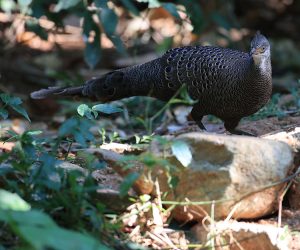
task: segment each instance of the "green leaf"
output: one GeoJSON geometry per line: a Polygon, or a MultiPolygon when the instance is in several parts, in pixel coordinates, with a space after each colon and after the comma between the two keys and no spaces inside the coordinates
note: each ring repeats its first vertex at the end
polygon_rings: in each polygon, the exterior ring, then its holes
{"type": "Polygon", "coordinates": [[[7,119],[8,117],[8,111],[6,109],[2,108],[0,108],[0,115],[3,119],[7,119]]]}
{"type": "Polygon", "coordinates": [[[18,105],[22,104],[22,100],[18,97],[11,96],[10,95],[8,104],[11,105],[18,105]]]}
{"type": "Polygon", "coordinates": [[[77,111],[79,115],[83,117],[85,116],[89,119],[93,119],[92,112],[92,110],[87,106],[89,105],[83,104],[82,104],[78,106],[77,111]]]}
{"type": "Polygon", "coordinates": [[[57,166],[58,161],[56,158],[46,153],[44,153],[39,157],[39,161],[40,161],[42,165],[38,165],[37,167],[32,169],[33,174],[35,177],[35,185],[39,184],[47,187],[50,189],[58,191],[60,189],[61,185],[61,177],[57,171],[56,164],[57,166]]]}
{"type": "Polygon", "coordinates": [[[109,248],[97,240],[90,236],[85,234],[76,232],[71,230],[67,230],[57,226],[55,222],[46,214],[35,210],[25,212],[7,211],[0,211],[0,220],[7,222],[11,227],[14,232],[21,238],[25,240],[33,249],[49,249],[60,250],[73,249],[88,250],[92,249],[99,250],[111,250],[109,248]]]}
{"type": "Polygon", "coordinates": [[[0,97],[2,101],[6,104],[13,105],[18,105],[22,104],[22,100],[18,97],[10,96],[9,94],[3,93],[1,95],[0,93],[0,97]]]}
{"type": "Polygon", "coordinates": [[[11,13],[12,11],[16,9],[16,3],[12,0],[7,0],[5,1],[0,1],[0,8],[5,12],[11,13]]]}
{"type": "Polygon", "coordinates": [[[161,6],[161,3],[157,0],[148,0],[148,4],[149,2],[148,7],[151,8],[157,8],[161,6]]]}
{"type": "Polygon", "coordinates": [[[142,202],[145,203],[149,201],[150,201],[151,197],[149,194],[142,194],[144,195],[140,195],[139,197],[142,202]]]}
{"type": "Polygon", "coordinates": [[[158,161],[156,157],[155,157],[151,154],[147,154],[143,156],[142,161],[146,166],[150,168],[154,167],[157,163],[158,161]]]}
{"type": "Polygon", "coordinates": [[[12,136],[19,136],[19,134],[12,130],[7,130],[7,133],[12,136]]]}
{"type": "Polygon", "coordinates": [[[0,97],[2,101],[6,104],[8,104],[11,98],[8,94],[2,93],[1,95],[0,93],[0,97]]]}
{"type": "Polygon", "coordinates": [[[18,4],[22,6],[29,6],[31,4],[32,0],[18,0],[18,4]]]}
{"type": "Polygon", "coordinates": [[[48,216],[45,214],[36,210],[22,211],[6,211],[0,210],[0,220],[4,221],[10,224],[15,223],[22,225],[41,227],[46,226],[50,228],[52,228],[56,226],[55,222],[48,216]]]}
{"type": "Polygon", "coordinates": [[[86,46],[84,52],[84,58],[86,62],[89,66],[90,68],[94,68],[100,60],[101,56],[101,50],[100,43],[100,39],[97,39],[98,36],[96,36],[93,42],[86,42],[86,46]]]}
{"type": "Polygon", "coordinates": [[[22,101],[20,97],[9,96],[11,95],[4,93],[2,93],[1,95],[0,93],[0,97],[2,101],[6,104],[13,105],[18,105],[22,104],[22,101]]]}
{"type": "Polygon", "coordinates": [[[114,36],[109,36],[109,38],[112,42],[118,51],[119,52],[123,54],[126,54],[126,50],[122,41],[120,37],[116,35],[112,35],[114,36]]]}
{"type": "Polygon", "coordinates": [[[94,3],[97,8],[106,8],[107,6],[107,4],[108,0],[94,0],[94,3]]]}
{"type": "Polygon", "coordinates": [[[66,120],[60,127],[58,131],[58,133],[60,136],[64,136],[69,134],[72,133],[77,126],[78,125],[78,121],[74,118],[69,118],[71,119],[66,120]]]}
{"type": "Polygon", "coordinates": [[[193,32],[197,34],[200,34],[204,29],[207,25],[208,22],[206,21],[205,16],[203,13],[200,2],[198,1],[194,1],[178,0],[177,3],[182,5],[185,6],[186,12],[190,18],[193,26],[193,32]]]}
{"type": "Polygon", "coordinates": [[[119,108],[109,104],[99,104],[92,107],[93,112],[94,111],[100,112],[102,113],[109,114],[116,113],[124,111],[123,110],[119,108]]]}
{"type": "Polygon", "coordinates": [[[109,36],[110,36],[114,35],[115,31],[118,21],[118,17],[112,9],[108,8],[102,8],[100,14],[99,12],[99,17],[102,23],[105,33],[109,36]]]}
{"type": "Polygon", "coordinates": [[[43,132],[39,130],[34,130],[30,131],[26,131],[27,134],[31,136],[38,135],[42,134],[43,132]]]}
{"type": "Polygon", "coordinates": [[[47,16],[50,20],[55,22],[57,26],[60,26],[60,22],[62,22],[62,20],[56,21],[58,20],[54,20],[60,15],[58,15],[55,13],[51,13],[51,17],[50,18],[49,11],[42,2],[38,1],[33,1],[32,5],[29,7],[31,7],[30,14],[33,17],[37,19],[41,18],[43,16],[47,16]]]}
{"type": "Polygon", "coordinates": [[[73,133],[75,141],[81,145],[84,146],[86,146],[86,139],[83,134],[83,133],[76,131],[73,133]]]}
{"type": "Polygon", "coordinates": [[[163,41],[159,44],[156,47],[157,52],[163,53],[172,47],[173,41],[173,37],[165,37],[163,41]]]}
{"type": "Polygon", "coordinates": [[[11,105],[12,108],[19,113],[29,121],[31,121],[26,111],[22,106],[16,105],[11,105]]]}
{"type": "Polygon", "coordinates": [[[157,0],[137,0],[138,2],[147,3],[148,3],[148,8],[157,8],[161,6],[161,3],[157,0]]]}
{"type": "Polygon", "coordinates": [[[54,11],[54,12],[58,12],[62,10],[68,9],[72,7],[73,7],[78,4],[81,0],[59,0],[58,4],[55,6],[54,11]]]}
{"type": "Polygon", "coordinates": [[[91,112],[96,119],[98,116],[98,115],[97,111],[93,110],[91,110],[91,112]]]}
{"type": "Polygon", "coordinates": [[[132,2],[132,0],[121,0],[124,6],[131,12],[135,15],[139,15],[139,11],[132,2]]]}
{"type": "Polygon", "coordinates": [[[232,27],[231,26],[227,19],[224,16],[217,12],[215,12],[212,14],[212,18],[216,24],[228,30],[232,27]]]}
{"type": "Polygon", "coordinates": [[[97,25],[94,21],[92,17],[92,13],[88,11],[87,10],[84,14],[83,25],[83,34],[86,36],[85,39],[88,39],[89,36],[91,31],[95,31],[99,36],[99,30],[97,25]]]}
{"type": "Polygon", "coordinates": [[[1,189],[0,190],[0,209],[5,209],[19,211],[25,211],[30,210],[30,205],[16,194],[8,192],[8,191],[1,189]]]}
{"type": "Polygon", "coordinates": [[[27,30],[33,32],[41,38],[41,39],[46,40],[48,39],[48,34],[46,30],[42,27],[40,26],[38,21],[27,20],[26,22],[26,26],[25,26],[27,30]]]}
{"type": "Polygon", "coordinates": [[[129,174],[124,178],[124,179],[120,186],[120,195],[121,197],[125,197],[127,194],[129,190],[137,179],[139,178],[139,174],[137,172],[133,172],[129,174]]]}
{"type": "MultiPolygon", "coordinates": [[[[0,96],[1,100],[7,105],[8,105],[23,116],[29,121],[30,121],[30,119],[26,111],[20,104],[22,104],[22,100],[18,97],[14,97],[9,95],[9,94],[2,93],[0,96]]],[[[0,110],[0,114],[3,118],[5,117],[7,112],[6,110],[2,108],[1,112],[0,110]]]]}
{"type": "Polygon", "coordinates": [[[186,167],[191,163],[192,159],[192,155],[189,147],[185,142],[181,141],[176,141],[172,143],[171,147],[173,155],[174,155],[181,164],[185,167],[186,167]]]}
{"type": "MultiPolygon", "coordinates": [[[[20,9],[21,12],[24,13],[28,12],[29,6],[32,2],[32,0],[18,0],[18,5],[20,9]]],[[[5,0],[4,1],[5,3],[5,0]]]]}
{"type": "Polygon", "coordinates": [[[135,139],[135,143],[138,144],[140,143],[141,139],[138,135],[134,135],[135,139]]]}
{"type": "Polygon", "coordinates": [[[177,186],[179,182],[179,180],[178,176],[169,175],[168,178],[168,184],[170,188],[175,189],[177,186]]]}
{"type": "Polygon", "coordinates": [[[41,228],[37,227],[20,226],[19,229],[20,233],[24,238],[27,241],[36,249],[51,249],[60,250],[73,249],[88,250],[92,249],[99,250],[105,250],[110,249],[99,242],[95,239],[90,236],[57,227],[54,228],[42,227],[41,228]]]}
{"type": "Polygon", "coordinates": [[[83,31],[84,36],[83,36],[86,46],[84,52],[84,58],[89,67],[93,69],[100,60],[101,56],[101,47],[100,30],[96,23],[94,21],[92,17],[92,13],[88,11],[84,12],[83,31]],[[91,36],[91,32],[94,32],[94,36],[92,38],[91,36]]]}
{"type": "Polygon", "coordinates": [[[84,104],[80,104],[77,108],[77,112],[79,115],[84,116],[84,114],[88,111],[90,111],[90,109],[88,105],[84,104]]]}
{"type": "Polygon", "coordinates": [[[176,18],[179,19],[180,19],[180,16],[177,10],[177,8],[175,4],[171,3],[163,3],[160,5],[172,15],[176,18]]]}

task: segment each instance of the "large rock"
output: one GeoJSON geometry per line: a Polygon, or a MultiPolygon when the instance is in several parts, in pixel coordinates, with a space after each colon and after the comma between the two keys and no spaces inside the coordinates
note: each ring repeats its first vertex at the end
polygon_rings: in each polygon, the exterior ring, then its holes
{"type": "Polygon", "coordinates": [[[296,165],[299,165],[300,163],[300,128],[299,126],[291,129],[288,129],[288,131],[281,130],[270,133],[262,136],[263,138],[272,140],[279,141],[283,142],[289,145],[293,151],[295,155],[295,161],[296,165]]]}
{"type": "MultiPolygon", "coordinates": [[[[265,138],[284,142],[288,144],[292,149],[294,153],[294,158],[295,170],[293,171],[299,171],[300,159],[300,127],[296,127],[291,130],[287,131],[278,131],[264,136],[265,138]]],[[[291,208],[298,210],[300,209],[300,183],[296,181],[297,182],[293,182],[288,193],[288,198],[291,208]]]]}
{"type": "MultiPolygon", "coordinates": [[[[181,140],[186,142],[189,146],[192,156],[192,162],[185,168],[172,153],[156,143],[152,147],[152,152],[159,157],[164,157],[176,166],[177,171],[170,173],[178,178],[178,182],[175,188],[170,188],[168,182],[170,175],[167,174],[164,166],[158,166],[155,170],[151,169],[152,179],[158,178],[161,191],[168,193],[164,200],[170,201],[199,202],[216,201],[214,206],[210,204],[194,204],[176,205],[173,215],[178,221],[201,220],[212,212],[211,208],[214,208],[214,216],[218,218],[227,217],[230,213],[233,218],[257,218],[274,212],[278,206],[278,196],[280,195],[285,184],[283,183],[278,184],[279,181],[286,177],[293,163],[293,157],[291,149],[286,143],[252,137],[238,136],[229,136],[200,133],[190,133],[178,136],[175,140],[181,140]]],[[[142,181],[137,185],[143,185],[142,181]]],[[[148,176],[146,172],[144,176],[148,176]]]]}

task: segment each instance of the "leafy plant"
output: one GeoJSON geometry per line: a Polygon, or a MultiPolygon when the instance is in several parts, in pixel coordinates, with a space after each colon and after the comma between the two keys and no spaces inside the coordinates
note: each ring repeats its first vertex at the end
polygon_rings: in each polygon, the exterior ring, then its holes
{"type": "Polygon", "coordinates": [[[229,29],[234,21],[234,14],[223,10],[225,8],[220,6],[226,6],[232,4],[230,0],[226,5],[222,0],[218,0],[216,5],[219,9],[210,10],[209,13],[204,13],[203,8],[200,3],[196,0],[187,1],[179,0],[172,2],[168,2],[157,0],[122,0],[118,1],[112,0],[93,0],[89,1],[75,0],[61,0],[53,1],[31,0],[21,0],[16,2],[12,0],[2,0],[0,3],[0,8],[8,13],[14,13],[18,11],[23,15],[27,16],[25,24],[25,28],[29,31],[33,32],[44,40],[48,40],[48,34],[64,27],[63,18],[69,15],[75,15],[83,19],[82,26],[82,34],[85,45],[84,57],[86,62],[91,68],[95,67],[101,59],[101,35],[104,33],[111,41],[119,52],[124,54],[126,51],[124,44],[116,30],[119,21],[119,17],[116,10],[116,6],[122,6],[126,11],[134,16],[141,16],[142,14],[137,5],[142,2],[148,5],[148,9],[162,7],[167,11],[175,18],[178,23],[182,23],[181,16],[179,10],[186,13],[190,20],[194,28],[193,32],[199,34],[207,27],[212,24],[229,29]],[[41,25],[40,17],[44,16],[56,25],[48,30],[41,25]]]}
{"type": "Polygon", "coordinates": [[[140,176],[139,173],[133,172],[131,173],[130,173],[126,176],[121,184],[119,189],[120,191],[120,195],[121,197],[125,197],[128,193],[129,189],[133,186],[134,183],[139,177],[140,176]]]}
{"type": "Polygon", "coordinates": [[[270,101],[264,107],[254,114],[247,118],[247,119],[254,120],[264,119],[263,118],[275,116],[280,118],[285,116],[285,115],[284,111],[280,108],[278,104],[280,97],[280,95],[278,94],[274,94],[276,95],[273,95],[270,101]]]}
{"type": "Polygon", "coordinates": [[[7,108],[9,107],[11,108],[20,114],[24,117],[29,121],[30,121],[30,119],[26,111],[22,106],[22,101],[19,97],[15,97],[5,93],[1,93],[0,95],[1,103],[0,111],[0,115],[3,119],[7,119],[8,117],[8,112],[7,108]]]}
{"type": "Polygon", "coordinates": [[[14,194],[2,189],[0,189],[0,211],[5,209],[17,211],[27,211],[30,209],[30,205],[22,199],[16,194],[14,194]]]}
{"type": "Polygon", "coordinates": [[[298,109],[300,108],[300,94],[299,90],[300,84],[300,79],[298,79],[297,84],[297,86],[293,88],[290,89],[290,91],[293,97],[293,102],[289,104],[295,105],[294,106],[298,109]]]}
{"type": "MultiPolygon", "coordinates": [[[[170,188],[174,188],[178,182],[178,178],[175,173],[179,170],[168,160],[164,156],[165,151],[174,155],[179,162],[185,167],[186,167],[191,163],[192,159],[192,154],[190,149],[187,143],[181,140],[175,140],[169,141],[164,138],[159,136],[155,136],[150,139],[153,140],[159,145],[162,156],[158,156],[151,153],[144,153],[136,156],[134,155],[129,155],[123,156],[120,160],[120,164],[122,164],[125,171],[132,168],[132,167],[136,167],[136,163],[139,162],[148,169],[149,177],[150,178],[152,171],[158,166],[162,167],[165,171],[166,176],[167,175],[170,188]]],[[[127,175],[120,186],[120,195],[125,196],[136,180],[140,177],[140,174],[135,171],[127,175]]]]}
{"type": "Polygon", "coordinates": [[[151,117],[148,116],[150,108],[150,102],[148,102],[145,111],[145,119],[141,119],[141,117],[139,120],[144,126],[150,135],[153,131],[153,125],[154,121],[160,117],[163,113],[173,105],[176,104],[194,105],[197,101],[193,100],[189,95],[186,88],[186,85],[184,84],[177,91],[171,99],[163,105],[161,109],[155,112],[155,114],[151,117]]]}
{"type": "Polygon", "coordinates": [[[85,119],[81,119],[78,117],[72,117],[65,121],[60,127],[58,131],[58,135],[62,138],[69,136],[71,136],[78,143],[83,146],[86,146],[88,141],[92,141],[94,140],[94,136],[90,131],[91,123],[89,120],[85,119]]]}
{"type": "Polygon", "coordinates": [[[151,142],[153,138],[153,136],[149,135],[144,135],[141,137],[137,135],[133,135],[135,136],[135,142],[136,144],[147,143],[151,142]]]}
{"type": "Polygon", "coordinates": [[[30,206],[23,200],[15,194],[0,189],[0,204],[2,204],[0,208],[0,221],[7,223],[16,235],[17,235],[25,242],[34,249],[44,249],[49,248],[57,250],[74,249],[98,249],[108,250],[109,248],[92,237],[88,235],[69,230],[64,229],[60,227],[45,213],[35,210],[30,210],[30,206]],[[17,204],[11,202],[12,200],[18,202],[17,204]]]}
{"type": "Polygon", "coordinates": [[[78,106],[77,111],[80,116],[84,117],[84,116],[88,118],[89,119],[94,119],[98,117],[99,113],[110,114],[122,112],[122,109],[119,108],[109,104],[99,104],[95,105],[90,108],[87,104],[82,104],[78,106]]]}
{"type": "MultiPolygon", "coordinates": [[[[67,249],[74,246],[74,236],[76,239],[76,246],[80,246],[84,249],[91,249],[91,244],[100,249],[107,249],[100,242],[95,240],[89,235],[63,229],[57,226],[47,214],[36,211],[21,212],[15,212],[1,211],[1,209],[28,210],[31,206],[35,208],[41,208],[45,211],[53,216],[61,223],[69,227],[87,229],[91,232],[99,229],[103,227],[103,219],[104,207],[98,202],[91,202],[93,193],[99,188],[91,174],[91,172],[78,168],[66,170],[62,167],[62,163],[43,149],[39,148],[40,144],[32,135],[26,135],[25,137],[30,137],[25,140],[23,136],[18,137],[14,137],[21,146],[16,146],[11,153],[1,154],[0,180],[6,189],[17,193],[26,199],[30,203],[24,203],[16,194],[12,195],[5,191],[0,191],[0,219],[10,225],[13,232],[35,249],[50,247],[54,249],[67,249]],[[64,241],[57,245],[59,240],[64,241]],[[83,248],[83,244],[87,245],[83,248]]],[[[89,164],[94,164],[92,159],[89,164]]],[[[19,244],[16,240],[15,244],[19,244]]]]}
{"type": "MultiPolygon", "coordinates": [[[[1,228],[9,234],[18,236],[22,241],[15,239],[12,244],[16,246],[28,246],[34,249],[50,248],[55,249],[70,249],[74,248],[87,249],[110,249],[93,237],[92,233],[101,230],[110,230],[110,225],[104,221],[104,215],[105,209],[103,204],[93,200],[93,195],[99,187],[92,175],[93,170],[99,168],[101,164],[93,157],[86,157],[82,154],[77,155],[85,161],[87,169],[70,167],[58,159],[58,146],[65,136],[72,136],[77,142],[84,143],[93,139],[89,130],[91,121],[77,117],[68,119],[60,128],[58,137],[52,138],[42,138],[42,131],[27,131],[22,134],[18,134],[12,131],[8,131],[9,141],[14,142],[15,146],[12,151],[0,154],[0,178],[1,184],[7,190],[0,190],[0,214],[1,228]],[[83,231],[88,231],[89,233],[82,233],[65,229],[57,225],[46,213],[51,214],[59,224],[83,231]],[[45,212],[37,211],[38,207],[45,212]],[[11,232],[7,230],[9,225],[11,232]],[[31,206],[35,209],[30,210],[31,206]]],[[[0,235],[1,243],[4,236],[0,235]]],[[[6,244],[7,247],[13,247],[6,244]]]]}

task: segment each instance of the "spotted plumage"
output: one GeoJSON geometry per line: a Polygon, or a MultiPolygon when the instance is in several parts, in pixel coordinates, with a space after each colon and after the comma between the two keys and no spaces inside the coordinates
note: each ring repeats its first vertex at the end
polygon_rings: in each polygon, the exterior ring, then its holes
{"type": "Polygon", "coordinates": [[[187,87],[188,93],[197,102],[193,107],[191,114],[193,118],[201,128],[205,128],[201,122],[203,116],[210,114],[217,116],[225,122],[225,127],[229,132],[238,133],[235,129],[241,118],[253,114],[268,102],[272,89],[270,50],[270,45],[267,39],[258,32],[251,42],[251,51],[247,53],[230,49],[211,46],[192,46],[170,49],[162,57],[146,63],[113,71],[100,77],[87,81],[85,85],[75,88],[55,88],[45,89],[32,93],[31,97],[36,99],[59,95],[80,95],[98,99],[103,102],[111,101],[132,96],[151,96],[164,101],[169,100],[184,83],[187,87]]]}

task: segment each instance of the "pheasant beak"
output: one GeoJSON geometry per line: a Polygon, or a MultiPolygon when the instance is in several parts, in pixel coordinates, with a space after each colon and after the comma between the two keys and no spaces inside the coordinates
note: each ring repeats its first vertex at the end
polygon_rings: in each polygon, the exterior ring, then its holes
{"type": "Polygon", "coordinates": [[[264,52],[263,48],[259,47],[257,48],[252,48],[250,54],[253,55],[258,55],[263,53],[264,52]]]}

